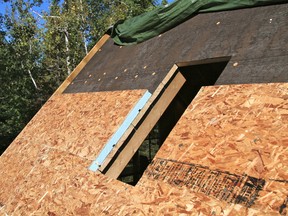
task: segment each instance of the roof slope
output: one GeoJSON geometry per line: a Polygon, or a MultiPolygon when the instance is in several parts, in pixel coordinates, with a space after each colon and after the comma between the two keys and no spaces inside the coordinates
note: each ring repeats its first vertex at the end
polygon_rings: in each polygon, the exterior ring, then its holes
{"type": "MultiPolygon", "coordinates": [[[[287,43],[288,4],[215,13],[201,14],[158,37],[137,45],[124,47],[114,46],[112,39],[105,43],[107,37],[95,48],[37,114],[0,158],[0,214],[17,215],[162,215],[272,215],[287,214],[288,118],[288,84],[287,43]],[[216,83],[221,86],[202,87],[197,95],[160,149],[156,157],[135,187],[131,186],[108,177],[99,172],[92,172],[88,168],[136,104],[146,93],[147,88],[152,94],[151,99],[161,97],[162,91],[171,82],[171,89],[175,88],[173,77],[180,66],[186,66],[187,72],[202,74],[195,65],[210,62],[215,58],[229,61],[216,83]],[[260,84],[242,84],[256,82],[260,84]],[[193,32],[189,26],[195,27],[193,32]],[[269,84],[265,82],[280,82],[269,84]]],[[[143,124],[143,111],[153,106],[153,101],[148,101],[136,123],[143,124]]],[[[140,128],[138,124],[131,124],[130,130],[136,131],[140,128]]],[[[134,153],[136,149],[130,148],[130,152],[134,153]]],[[[166,94],[165,99],[173,94],[166,94]]]]}
{"type": "Polygon", "coordinates": [[[288,177],[288,100],[287,96],[288,90],[288,84],[263,84],[204,87],[189,106],[157,154],[153,164],[147,171],[149,178],[166,182],[173,186],[187,187],[193,191],[200,191],[205,194],[230,203],[235,203],[254,208],[261,212],[270,211],[279,211],[281,205],[285,202],[288,191],[287,181],[288,177]],[[247,187],[249,181],[251,185],[247,187]]]}
{"type": "Polygon", "coordinates": [[[276,82],[288,82],[288,75],[287,71],[288,65],[288,42],[287,44],[288,33],[287,29],[288,23],[288,4],[281,4],[262,7],[252,8],[230,11],[200,14],[161,35],[161,37],[156,37],[143,43],[131,46],[125,46],[121,47],[114,45],[113,40],[109,40],[101,47],[101,51],[96,53],[73,81],[73,85],[69,85],[65,90],[65,93],[108,91],[134,89],[148,89],[152,94],[155,90],[175,63],[190,62],[198,62],[200,65],[202,60],[223,57],[231,57],[231,59],[219,78],[216,83],[217,85],[230,84],[259,83],[276,82]],[[234,63],[238,63],[235,68],[234,63]]]}
{"type": "Polygon", "coordinates": [[[194,15],[199,12],[211,12],[228,10],[252,7],[274,4],[288,2],[287,0],[229,0],[231,1],[223,0],[176,0],[171,5],[161,6],[151,11],[129,19],[124,21],[120,21],[113,26],[111,30],[111,36],[116,44],[121,45],[130,45],[140,43],[158,35],[176,26],[190,18],[194,15]]]}
{"type": "MultiPolygon", "coordinates": [[[[135,215],[139,214],[150,215],[176,214],[257,215],[270,215],[278,213],[286,198],[288,190],[287,183],[280,181],[287,179],[287,154],[288,150],[287,137],[287,88],[287,84],[262,84],[257,85],[240,85],[220,87],[204,87],[189,107],[160,150],[154,161],[149,167],[142,178],[135,187],[123,183],[106,177],[102,174],[92,172],[87,169],[92,160],[61,149],[61,142],[56,146],[45,145],[57,140],[57,133],[50,134],[52,141],[47,143],[45,136],[39,136],[35,144],[32,138],[27,140],[27,136],[35,136],[35,129],[32,124],[28,125],[25,130],[9,148],[1,158],[1,168],[5,173],[0,177],[1,190],[0,201],[2,206],[0,212],[4,214],[24,215],[28,214],[41,215],[135,215]],[[239,196],[246,197],[249,201],[236,203],[229,200],[239,189],[239,196]],[[196,183],[194,178],[197,173],[198,179],[205,178],[210,173],[210,181],[196,183]],[[247,178],[239,182],[245,185],[234,185],[233,180],[247,178]],[[226,196],[217,196],[217,190],[226,191],[226,196]],[[212,177],[216,175],[218,181],[212,183],[212,177]],[[189,176],[183,175],[190,169],[189,176]],[[254,179],[262,179],[266,182],[260,181],[254,179]],[[214,184],[214,194],[211,188],[214,184]],[[202,108],[207,105],[206,109],[202,108]]],[[[76,133],[86,134],[86,126],[77,128],[76,133]]],[[[47,109],[42,109],[38,115],[46,115],[47,109]]],[[[78,106],[88,106],[81,101],[78,106]]],[[[56,113],[50,117],[58,117],[56,113]]]]}
{"type": "MultiPolygon", "coordinates": [[[[1,166],[0,191],[0,201],[5,203],[17,188],[30,178],[29,174],[39,162],[45,160],[45,154],[52,149],[56,149],[57,151],[73,155],[91,163],[101,151],[101,150],[120,126],[132,108],[145,92],[144,90],[133,90],[129,91],[122,91],[75,94],[65,94],[55,95],[47,102],[30,122],[16,139],[2,155],[0,161],[1,166]]],[[[44,166],[50,166],[50,162],[46,162],[44,166]]]]}

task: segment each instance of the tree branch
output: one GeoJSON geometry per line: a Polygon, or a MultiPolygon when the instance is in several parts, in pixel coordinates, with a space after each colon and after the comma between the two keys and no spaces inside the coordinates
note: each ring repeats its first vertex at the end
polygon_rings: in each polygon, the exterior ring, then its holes
{"type": "MultiPolygon", "coordinates": [[[[33,84],[38,91],[39,89],[34,78],[33,77],[31,72],[29,68],[28,70],[27,70],[29,75],[31,79],[33,84]]],[[[25,69],[23,63],[21,61],[21,66],[24,71],[25,69]]]]}
{"type": "Polygon", "coordinates": [[[64,29],[65,43],[67,55],[66,58],[66,62],[67,72],[69,76],[71,72],[70,65],[70,58],[69,51],[70,53],[69,44],[69,40],[68,38],[69,34],[67,30],[68,29],[64,29]]]}
{"type": "Polygon", "coordinates": [[[43,19],[48,17],[49,18],[58,18],[59,20],[60,16],[50,16],[42,15],[39,13],[35,11],[31,8],[30,10],[35,14],[41,18],[43,19]]]}

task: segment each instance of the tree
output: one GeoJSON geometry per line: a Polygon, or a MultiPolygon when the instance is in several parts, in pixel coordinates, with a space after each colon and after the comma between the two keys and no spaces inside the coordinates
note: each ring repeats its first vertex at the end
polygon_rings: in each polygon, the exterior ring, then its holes
{"type": "Polygon", "coordinates": [[[86,0],[88,6],[89,4],[88,11],[88,16],[87,16],[90,33],[89,42],[90,40],[90,47],[94,44],[100,39],[107,29],[117,22],[117,21],[126,19],[140,14],[153,9],[156,5],[156,0],[101,0],[97,1],[91,0],[86,0]]]}
{"type": "Polygon", "coordinates": [[[70,0],[65,0],[62,5],[59,0],[52,0],[48,13],[47,13],[42,16],[45,21],[45,31],[43,35],[44,44],[43,55],[44,53],[43,64],[47,71],[47,78],[54,81],[50,83],[56,86],[60,85],[66,76],[70,74],[72,70],[88,52],[88,35],[88,29],[86,20],[83,16],[87,16],[86,12],[87,5],[81,0],[74,1],[70,0]]]}
{"type": "Polygon", "coordinates": [[[9,14],[6,14],[2,21],[1,32],[2,32],[0,53],[1,57],[1,88],[0,95],[1,99],[0,110],[0,129],[1,147],[6,146],[21,130],[27,123],[39,108],[41,105],[41,99],[38,85],[36,80],[39,75],[39,64],[40,54],[37,27],[34,17],[28,12],[31,3],[21,1],[13,2],[12,0],[11,4],[13,7],[9,14]]]}
{"type": "Polygon", "coordinates": [[[4,15],[0,15],[0,66],[1,80],[0,97],[1,101],[0,106],[0,153],[16,136],[55,90],[71,72],[110,26],[120,19],[125,19],[145,12],[154,8],[156,4],[154,0],[53,0],[49,1],[49,9],[45,12],[37,11],[38,6],[42,5],[42,0],[9,0],[10,10],[4,15]]]}
{"type": "Polygon", "coordinates": [[[167,5],[168,3],[168,1],[166,0],[162,0],[161,5],[167,5]]]}

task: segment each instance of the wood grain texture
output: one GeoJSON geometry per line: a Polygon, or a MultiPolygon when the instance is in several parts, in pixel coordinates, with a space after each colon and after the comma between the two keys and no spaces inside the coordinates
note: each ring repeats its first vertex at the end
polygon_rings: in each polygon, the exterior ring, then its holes
{"type": "Polygon", "coordinates": [[[172,215],[201,213],[205,215],[209,212],[214,211],[219,213],[227,204],[206,196],[200,193],[191,194],[190,190],[183,188],[172,187],[168,184],[145,179],[145,184],[133,187],[107,177],[99,173],[94,173],[86,169],[89,161],[74,155],[54,149],[44,147],[40,155],[44,159],[39,159],[35,165],[33,170],[27,175],[25,180],[5,203],[4,209],[7,214],[20,215],[161,215],[165,214],[172,215]]]}
{"type": "Polygon", "coordinates": [[[188,215],[199,214],[208,215],[210,212],[219,215],[222,211],[243,214],[243,208],[228,204],[208,197],[200,193],[192,193],[190,189],[173,187],[168,184],[159,182],[144,178],[143,183],[133,187],[109,178],[101,174],[88,171],[86,168],[89,163],[87,160],[71,154],[54,149],[44,147],[40,155],[44,159],[39,159],[35,165],[33,170],[26,176],[25,180],[5,203],[4,210],[9,215],[111,215],[177,215],[181,214],[188,215]]]}
{"type": "MultiPolygon", "coordinates": [[[[161,148],[156,157],[202,165],[207,170],[222,170],[226,176],[232,174],[241,176],[245,173],[256,178],[265,179],[265,184],[255,200],[254,204],[250,207],[216,198],[184,185],[169,182],[168,172],[164,180],[151,178],[149,174],[153,165],[149,167],[135,187],[130,186],[99,173],[90,172],[87,168],[91,162],[88,155],[84,155],[69,152],[70,148],[59,148],[55,145],[48,145],[45,140],[35,139],[38,135],[36,129],[32,125],[41,123],[44,113],[52,108],[53,102],[48,103],[25,129],[0,159],[1,173],[0,186],[0,213],[4,215],[101,215],[184,215],[247,215],[251,216],[266,215],[280,215],[279,211],[285,202],[288,192],[287,183],[274,180],[287,180],[287,99],[288,84],[267,84],[203,87],[182,117],[161,148]],[[34,137],[28,137],[29,133],[34,133],[34,137]]],[[[65,109],[75,106],[76,101],[67,103],[63,99],[65,95],[59,96],[59,100],[65,109]]],[[[52,125],[46,130],[54,130],[52,125]]],[[[128,96],[124,104],[128,104],[128,96]]],[[[287,214],[283,209],[282,215],[287,214]]],[[[75,95],[79,99],[83,96],[75,95]]],[[[59,115],[57,111],[52,115],[59,115]]],[[[82,117],[88,121],[90,118],[82,117]]]]}
{"type": "Polygon", "coordinates": [[[118,142],[106,158],[99,169],[102,172],[112,159],[118,151],[119,149],[133,132],[134,131],[135,133],[135,127],[139,127],[138,125],[139,123],[143,118],[146,113],[148,113],[152,105],[152,104],[156,102],[158,97],[161,95],[165,88],[173,78],[177,72],[178,68],[179,67],[175,64],[174,64],[161,83],[154,92],[150,98],[142,109],[137,116],[133,121],[131,125],[126,131],[118,142]]]}
{"type": "Polygon", "coordinates": [[[161,117],[169,105],[186,81],[182,74],[179,72],[172,81],[170,85],[166,88],[161,97],[154,106],[139,128],[138,127],[136,131],[131,139],[120,153],[115,161],[109,169],[105,174],[110,177],[117,179],[135,153],[139,148],[154,126],[161,117]]]}
{"type": "Polygon", "coordinates": [[[147,90],[133,90],[131,91],[123,91],[107,92],[87,94],[67,94],[56,96],[52,99],[48,101],[46,105],[33,121],[28,124],[29,131],[25,130],[23,135],[31,142],[37,143],[41,142],[49,146],[54,147],[91,160],[95,159],[95,156],[102,148],[116,131],[131,110],[147,90]],[[34,130],[34,134],[30,132],[34,130]],[[34,136],[36,132],[38,136],[34,136]]]}
{"type": "MultiPolygon", "coordinates": [[[[249,178],[264,185],[264,187],[254,194],[260,197],[253,200],[253,206],[257,209],[277,211],[283,203],[288,193],[288,187],[287,183],[288,177],[288,95],[288,83],[281,84],[264,84],[203,87],[174,128],[156,156],[158,160],[162,157],[166,161],[191,164],[194,174],[189,174],[191,179],[195,177],[209,182],[217,174],[218,183],[212,183],[221,188],[226,181],[220,182],[220,176],[223,172],[225,177],[231,179],[235,175],[239,178],[249,178]]],[[[167,175],[163,180],[175,184],[183,184],[187,182],[184,177],[184,165],[172,163],[162,171],[155,174],[167,175]],[[173,171],[174,168],[183,169],[183,173],[179,171],[173,171]]],[[[191,185],[206,193],[207,184],[190,183],[191,185]]]]}
{"type": "Polygon", "coordinates": [[[45,148],[52,149],[57,149],[87,160],[91,163],[96,157],[103,147],[120,126],[130,111],[147,90],[132,90],[130,91],[121,91],[94,93],[54,95],[41,109],[4,153],[0,159],[1,174],[0,183],[0,202],[9,198],[13,193],[12,191],[17,190],[17,185],[23,184],[27,175],[32,172],[38,160],[46,157],[42,155],[45,148]]]}
{"type": "Polygon", "coordinates": [[[224,86],[203,87],[187,109],[165,142],[157,157],[176,160],[208,166],[214,169],[221,169],[240,174],[244,173],[259,178],[277,178],[288,179],[287,171],[288,167],[288,84],[238,85],[224,86]]]}

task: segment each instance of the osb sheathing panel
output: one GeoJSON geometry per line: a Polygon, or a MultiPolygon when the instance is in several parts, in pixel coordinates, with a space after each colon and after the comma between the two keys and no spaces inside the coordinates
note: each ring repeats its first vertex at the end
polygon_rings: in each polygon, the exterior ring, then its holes
{"type": "Polygon", "coordinates": [[[178,215],[181,213],[188,215],[199,213],[206,215],[212,212],[221,213],[221,209],[230,209],[237,213],[233,206],[226,203],[208,197],[200,193],[191,193],[190,189],[173,187],[168,184],[162,183],[148,179],[144,180],[145,184],[133,187],[106,177],[104,175],[91,172],[87,168],[90,162],[87,160],[71,154],[54,149],[44,147],[41,151],[33,169],[26,177],[26,181],[20,184],[9,199],[5,201],[2,211],[10,215],[97,215],[161,215],[165,214],[170,215],[178,215]]]}
{"type": "Polygon", "coordinates": [[[288,179],[288,83],[283,84],[239,85],[203,87],[184,113],[158,153],[157,157],[198,164],[208,166],[212,169],[220,169],[239,174],[245,173],[258,178],[273,179],[288,179]]]}
{"type": "Polygon", "coordinates": [[[95,156],[102,148],[116,131],[131,110],[147,90],[133,90],[131,91],[121,91],[97,93],[71,94],[73,95],[66,94],[54,97],[53,99],[49,100],[42,111],[29,124],[27,129],[22,134],[23,137],[30,142],[37,143],[42,143],[77,155],[91,160],[95,159],[95,156]]]}
{"type": "Polygon", "coordinates": [[[243,202],[245,206],[250,206],[264,212],[271,211],[278,212],[287,204],[288,186],[287,182],[288,176],[288,83],[283,84],[241,85],[203,87],[187,109],[162,146],[147,174],[149,178],[170,183],[172,186],[185,185],[214,196],[232,202],[243,202]],[[221,197],[218,193],[212,193],[220,188],[227,190],[227,179],[233,179],[229,182],[233,184],[231,197],[221,197]],[[246,187],[247,191],[243,191],[243,184],[248,185],[249,180],[253,184],[250,188],[246,187]],[[238,199],[243,192],[246,201],[238,199]],[[199,181],[191,183],[194,177],[199,181]],[[209,188],[209,182],[214,185],[209,188]],[[201,186],[200,180],[205,181],[201,186]],[[189,167],[194,171],[193,175],[189,167]]]}
{"type": "MultiPolygon", "coordinates": [[[[252,85],[209,87],[203,88],[189,107],[156,156],[156,160],[162,157],[166,160],[173,160],[196,164],[203,167],[207,170],[222,170],[225,175],[235,174],[241,176],[245,173],[257,178],[256,171],[247,165],[247,169],[236,167],[238,161],[246,161],[242,157],[250,159],[249,148],[259,150],[267,170],[261,175],[266,181],[255,202],[249,207],[219,199],[175,182],[169,181],[169,172],[162,178],[156,179],[149,174],[160,170],[153,170],[153,163],[147,170],[137,185],[133,187],[88,170],[91,160],[62,149],[42,144],[38,144],[26,141],[22,148],[23,132],[1,158],[1,168],[5,173],[1,174],[1,191],[8,185],[5,196],[1,195],[0,200],[1,204],[0,213],[12,215],[144,215],[279,215],[279,211],[287,196],[287,183],[274,181],[268,178],[274,177],[280,180],[288,180],[281,166],[287,166],[287,144],[285,137],[287,137],[287,84],[270,84],[268,85],[252,85]],[[256,145],[253,138],[250,146],[245,144],[243,134],[234,149],[240,148],[237,160],[230,154],[230,145],[217,145],[213,154],[221,147],[221,156],[216,157],[213,163],[205,157],[210,154],[209,143],[215,143],[219,140],[221,135],[224,140],[229,140],[228,137],[238,137],[236,126],[239,132],[254,130],[258,137],[268,136],[277,138],[278,142],[269,142],[263,143],[264,138],[256,145]],[[204,128],[212,130],[214,126],[215,139],[211,140],[212,132],[205,133],[204,128]],[[275,170],[279,175],[273,173],[273,168],[269,168],[269,160],[273,161],[275,170]],[[194,131],[200,131],[198,138],[192,141],[194,131]],[[221,162],[226,160],[226,153],[231,157],[226,166],[221,162]],[[270,156],[263,157],[261,152],[271,152],[270,156]],[[19,153],[19,157],[13,154],[12,151],[19,153]],[[273,152],[268,146],[276,148],[273,152]],[[197,149],[192,148],[199,142],[197,149]],[[246,145],[246,149],[242,149],[241,145],[246,145]],[[227,114],[227,119],[220,120],[227,114]],[[266,122],[260,126],[261,120],[266,122]],[[200,140],[208,139],[207,143],[200,140]],[[181,125],[186,121],[186,126],[181,125]],[[15,179],[16,183],[12,183],[15,179]]],[[[281,213],[285,215],[285,207],[281,213]]]]}
{"type": "Polygon", "coordinates": [[[99,207],[102,203],[121,191],[125,194],[125,192],[130,186],[121,184],[115,180],[109,179],[103,175],[94,173],[87,169],[91,162],[90,161],[68,153],[54,149],[44,147],[39,155],[38,159],[33,169],[26,177],[26,181],[19,185],[12,196],[6,201],[7,205],[5,211],[17,215],[29,214],[36,215],[88,215],[92,210],[96,213],[104,210],[99,207]]]}
{"type": "Polygon", "coordinates": [[[131,91],[123,91],[92,93],[54,95],[42,108],[0,158],[1,175],[0,182],[0,202],[8,199],[17,186],[22,184],[28,174],[33,171],[37,158],[41,157],[41,151],[44,147],[56,149],[75,155],[82,158],[88,159],[90,163],[94,160],[102,148],[119,127],[131,110],[146,91],[147,90],[133,90],[131,91]]]}

